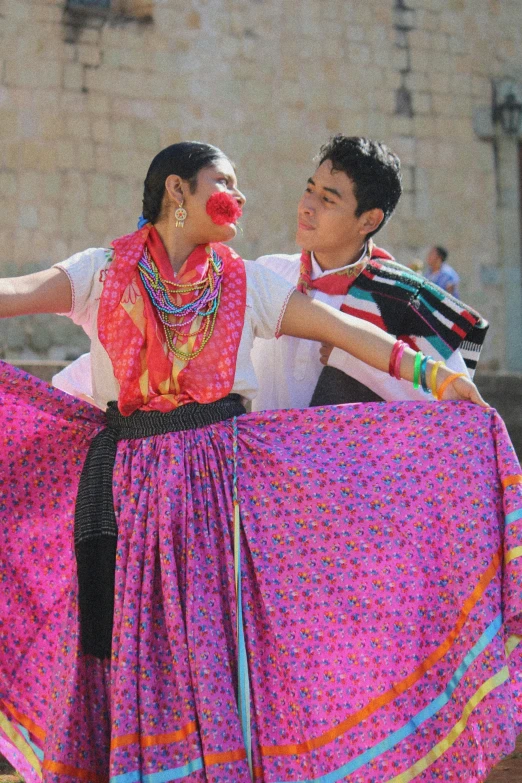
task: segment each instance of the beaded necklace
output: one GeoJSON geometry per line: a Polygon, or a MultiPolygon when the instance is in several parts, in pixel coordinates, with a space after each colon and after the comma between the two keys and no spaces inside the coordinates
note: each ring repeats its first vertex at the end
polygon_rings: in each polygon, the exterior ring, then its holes
{"type": "Polygon", "coordinates": [[[206,278],[194,284],[176,284],[162,278],[145,244],[144,254],[138,265],[139,274],[162,323],[168,348],[176,357],[184,361],[189,361],[199,355],[212,336],[218,311],[221,295],[223,272],[223,261],[210,246],[206,247],[208,267],[206,278]],[[198,348],[192,351],[185,352],[176,346],[176,342],[180,340],[186,343],[193,337],[197,338],[201,334],[202,338],[198,348]],[[195,298],[186,304],[176,305],[172,300],[172,296],[182,296],[196,292],[195,298]],[[193,333],[190,329],[197,317],[201,319],[198,327],[193,333]]]}

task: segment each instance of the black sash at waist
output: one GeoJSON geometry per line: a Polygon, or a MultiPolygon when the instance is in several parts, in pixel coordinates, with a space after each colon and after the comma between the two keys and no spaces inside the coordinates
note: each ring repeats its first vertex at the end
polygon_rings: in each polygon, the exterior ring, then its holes
{"type": "Polygon", "coordinates": [[[112,477],[118,441],[145,438],[168,433],[196,429],[241,415],[246,412],[239,395],[231,394],[224,398],[209,404],[189,403],[167,413],[139,410],[128,416],[121,416],[114,402],[109,403],[107,411],[107,426],[91,442],[80,478],[75,510],[74,538],[79,590],[80,636],[82,651],[102,659],[110,657],[111,651],[114,604],[114,577],[116,557],[117,530],[112,491],[112,477]]]}

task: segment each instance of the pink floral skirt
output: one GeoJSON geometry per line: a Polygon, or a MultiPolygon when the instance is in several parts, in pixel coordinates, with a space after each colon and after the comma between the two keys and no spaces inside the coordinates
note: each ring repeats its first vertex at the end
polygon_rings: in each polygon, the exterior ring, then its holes
{"type": "Polygon", "coordinates": [[[496,412],[461,403],[384,403],[250,414],[230,420],[199,429],[119,443],[113,479],[118,535],[113,649],[110,664],[79,652],[77,593],[72,531],[77,480],[90,442],[104,424],[102,413],[4,364],[0,365],[0,749],[30,783],[168,783],[249,783],[406,783],[410,781],[483,781],[491,767],[513,749],[516,733],[522,731],[522,475],[504,427],[496,412]],[[241,539],[239,599],[235,588],[233,476],[237,478],[241,539]],[[247,683],[240,675],[242,633],[247,683]],[[238,709],[244,698],[248,715],[238,709]]]}

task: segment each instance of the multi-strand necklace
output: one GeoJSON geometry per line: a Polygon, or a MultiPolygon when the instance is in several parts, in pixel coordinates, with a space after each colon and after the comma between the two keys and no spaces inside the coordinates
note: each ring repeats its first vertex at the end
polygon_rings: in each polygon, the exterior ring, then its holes
{"type": "Polygon", "coordinates": [[[223,273],[223,261],[212,248],[207,247],[208,257],[208,268],[206,277],[198,282],[191,284],[177,284],[162,278],[156,265],[146,245],[144,254],[138,265],[140,277],[161,320],[169,350],[182,361],[189,361],[199,355],[212,336],[220,302],[223,273]],[[201,333],[201,340],[198,347],[192,351],[183,351],[175,344],[181,342],[187,343],[190,338],[197,338],[201,333]],[[195,294],[194,298],[185,304],[177,305],[172,299],[182,297],[188,294],[195,294]],[[193,333],[191,330],[193,323],[199,318],[199,327],[193,333]]]}

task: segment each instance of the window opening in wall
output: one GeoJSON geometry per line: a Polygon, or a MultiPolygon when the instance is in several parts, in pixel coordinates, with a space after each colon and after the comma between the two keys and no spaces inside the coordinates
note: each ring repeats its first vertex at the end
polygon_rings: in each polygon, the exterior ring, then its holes
{"type": "Polygon", "coordinates": [[[106,14],[111,10],[112,0],[67,0],[66,5],[66,9],[73,12],[100,13],[106,14]]]}
{"type": "Polygon", "coordinates": [[[70,17],[104,17],[117,21],[135,21],[148,22],[152,21],[153,0],[65,0],[65,10],[70,17]]]}

